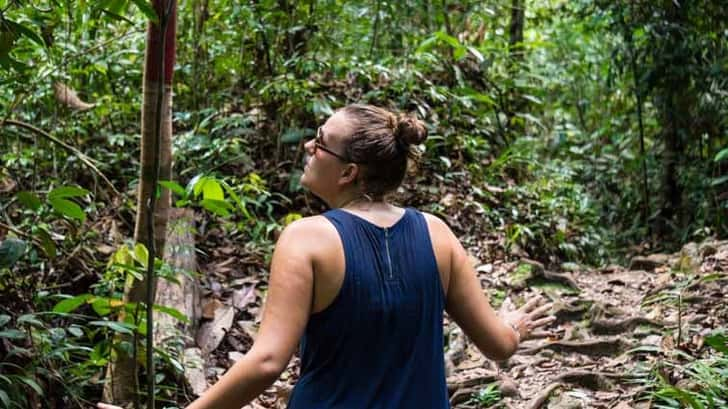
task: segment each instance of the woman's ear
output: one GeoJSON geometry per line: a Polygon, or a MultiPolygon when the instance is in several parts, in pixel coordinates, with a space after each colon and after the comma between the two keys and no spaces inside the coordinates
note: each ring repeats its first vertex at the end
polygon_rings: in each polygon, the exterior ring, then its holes
{"type": "Polygon", "coordinates": [[[339,182],[340,185],[343,185],[355,182],[359,175],[361,169],[359,165],[354,163],[350,163],[345,166],[340,175],[339,182]]]}

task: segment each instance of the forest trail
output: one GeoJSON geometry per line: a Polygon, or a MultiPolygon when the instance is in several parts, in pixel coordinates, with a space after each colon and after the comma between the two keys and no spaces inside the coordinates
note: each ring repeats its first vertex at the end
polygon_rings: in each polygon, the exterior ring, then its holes
{"type": "MultiPolygon", "coordinates": [[[[516,354],[507,361],[496,364],[484,358],[453,323],[446,322],[448,384],[453,408],[475,408],[492,406],[479,404],[474,397],[489,384],[496,383],[503,399],[493,407],[525,409],[628,408],[649,408],[644,381],[663,361],[673,359],[683,351],[697,358],[705,353],[704,338],[712,330],[728,323],[728,311],[725,307],[723,290],[728,282],[728,241],[707,241],[700,244],[689,243],[678,253],[634,257],[629,268],[614,265],[601,269],[583,269],[576,265],[563,265],[568,271],[549,271],[540,263],[526,259],[518,261],[483,263],[472,257],[483,287],[489,294],[494,305],[499,305],[505,294],[516,304],[539,293],[554,302],[557,321],[548,328],[549,337],[524,341],[516,354]]],[[[215,246],[213,262],[202,269],[215,273],[207,292],[208,302],[203,310],[225,311],[231,326],[207,361],[207,379],[212,382],[249,349],[254,337],[265,287],[265,270],[240,278],[231,277],[233,266],[241,262],[232,246],[215,246]],[[230,305],[236,309],[233,320],[230,305]]],[[[289,394],[297,378],[299,360],[295,357],[279,380],[247,408],[284,408],[289,394]]],[[[682,374],[663,366],[661,373],[673,382],[681,383],[682,374]]],[[[248,254],[245,264],[256,265],[256,254],[248,254]]]]}

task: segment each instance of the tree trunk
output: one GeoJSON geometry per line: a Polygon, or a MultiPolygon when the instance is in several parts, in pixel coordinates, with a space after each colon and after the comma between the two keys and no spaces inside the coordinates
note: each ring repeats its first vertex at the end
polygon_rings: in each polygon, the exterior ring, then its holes
{"type": "MultiPolygon", "coordinates": [[[[509,25],[509,57],[508,66],[509,76],[513,79],[519,72],[524,56],[523,40],[524,38],[525,13],[525,2],[522,0],[512,0],[511,5],[511,17],[509,25]]],[[[522,133],[525,127],[514,119],[516,112],[523,112],[526,108],[525,100],[519,94],[514,85],[508,92],[508,105],[506,115],[508,119],[507,123],[510,134],[522,133]]],[[[514,84],[516,81],[510,81],[514,84]]]]}
{"type": "MultiPolygon", "coordinates": [[[[172,84],[176,45],[176,0],[154,0],[153,5],[160,19],[169,12],[164,39],[160,24],[148,23],[146,52],[144,65],[143,102],[141,124],[141,169],[138,188],[137,213],[134,236],[135,242],[141,243],[150,248],[150,244],[147,239],[147,198],[153,197],[155,172],[154,168],[158,118],[161,114],[161,128],[159,132],[159,180],[172,180],[171,138],[172,134],[171,110],[172,104],[172,84]],[[159,98],[163,98],[160,105],[159,98]],[[161,112],[157,109],[161,106],[161,112]]],[[[115,358],[109,366],[104,393],[104,399],[110,402],[127,404],[133,400],[138,389],[138,381],[136,371],[136,360],[127,353],[118,350],[115,358]]],[[[162,188],[161,193],[157,200],[154,217],[154,245],[159,258],[164,254],[165,236],[170,200],[170,191],[162,188]]],[[[125,288],[124,302],[141,303],[147,299],[146,281],[135,280],[125,288]]],[[[128,337],[122,337],[121,342],[132,342],[128,337]]],[[[123,313],[120,319],[124,319],[123,313]]]]}

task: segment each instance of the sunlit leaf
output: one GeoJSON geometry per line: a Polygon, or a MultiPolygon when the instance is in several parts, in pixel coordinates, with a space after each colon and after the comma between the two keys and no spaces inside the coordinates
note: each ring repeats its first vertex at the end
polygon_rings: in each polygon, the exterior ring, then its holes
{"type": "Polygon", "coordinates": [[[69,200],[61,198],[50,198],[49,202],[53,208],[53,209],[64,216],[71,218],[76,219],[82,222],[85,221],[85,214],[79,205],[69,200]]]}
{"type": "Polygon", "coordinates": [[[87,190],[79,187],[67,186],[63,186],[54,189],[47,194],[49,199],[61,198],[65,198],[82,197],[91,193],[87,190]]]}
{"type": "Polygon", "coordinates": [[[65,299],[61,301],[54,306],[52,311],[56,313],[69,313],[75,310],[85,303],[90,299],[93,298],[93,294],[83,294],[72,297],[65,299]]]}

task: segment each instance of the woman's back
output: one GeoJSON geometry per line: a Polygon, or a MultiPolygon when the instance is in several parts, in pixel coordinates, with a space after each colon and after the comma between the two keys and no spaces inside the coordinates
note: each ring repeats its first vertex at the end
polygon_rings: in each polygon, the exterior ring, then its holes
{"type": "Polygon", "coordinates": [[[324,310],[311,315],[301,343],[301,376],[289,401],[289,408],[409,408],[448,408],[444,370],[442,322],[445,298],[427,223],[422,213],[412,209],[406,209],[403,216],[391,227],[383,228],[347,211],[335,209],[324,215],[337,231],[344,253],[344,277],[337,295],[324,310]]]}

